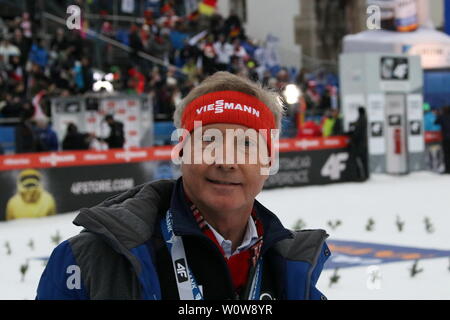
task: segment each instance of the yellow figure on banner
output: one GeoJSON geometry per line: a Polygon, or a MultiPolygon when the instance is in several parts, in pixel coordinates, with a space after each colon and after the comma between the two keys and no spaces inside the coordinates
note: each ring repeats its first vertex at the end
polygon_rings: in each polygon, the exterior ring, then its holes
{"type": "Polygon", "coordinates": [[[31,169],[27,169],[20,172],[17,181],[17,191],[15,195],[9,199],[6,209],[6,220],[11,220],[21,218],[31,218],[42,217],[56,214],[56,204],[52,195],[43,188],[41,180],[42,176],[37,170],[31,169]]]}

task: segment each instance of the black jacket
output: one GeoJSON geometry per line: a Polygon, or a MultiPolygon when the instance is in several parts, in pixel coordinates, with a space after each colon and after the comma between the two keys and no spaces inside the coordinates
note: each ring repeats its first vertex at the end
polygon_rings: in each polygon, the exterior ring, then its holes
{"type": "Polygon", "coordinates": [[[66,135],[63,141],[62,148],[64,150],[85,150],[89,149],[89,134],[83,133],[75,132],[66,135]]]}
{"type": "Polygon", "coordinates": [[[110,134],[105,140],[105,141],[110,149],[115,148],[122,148],[125,142],[123,123],[118,121],[114,121],[113,123],[109,125],[110,129],[110,134]]]}
{"type": "Polygon", "coordinates": [[[350,147],[359,151],[363,151],[367,148],[368,144],[367,125],[367,121],[366,117],[362,117],[360,116],[357,120],[350,125],[350,135],[351,139],[350,142],[350,147]]]}
{"type": "Polygon", "coordinates": [[[436,118],[435,124],[439,124],[441,127],[442,136],[444,140],[450,140],[450,113],[444,113],[436,118]]]}

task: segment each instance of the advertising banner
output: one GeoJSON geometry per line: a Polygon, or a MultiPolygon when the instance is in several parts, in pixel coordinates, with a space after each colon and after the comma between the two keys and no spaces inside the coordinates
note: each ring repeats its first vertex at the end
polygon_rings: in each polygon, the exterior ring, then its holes
{"type": "MultiPolygon", "coordinates": [[[[69,123],[74,123],[78,128],[80,132],[90,133],[99,138],[105,138],[109,136],[110,132],[110,127],[104,119],[106,115],[112,115],[115,120],[122,122],[123,126],[125,139],[124,148],[136,148],[143,145],[147,146],[153,144],[153,115],[152,108],[147,99],[142,96],[126,95],[115,96],[107,95],[94,95],[86,97],[84,96],[65,98],[58,98],[52,99],[52,119],[53,127],[59,137],[63,139],[67,132],[67,127],[69,123]]],[[[99,139],[92,143],[91,147],[102,150],[107,149],[107,144],[99,139]]]]}
{"type": "Polygon", "coordinates": [[[423,129],[424,126],[423,121],[423,99],[421,94],[409,94],[407,97],[407,120],[408,148],[409,152],[423,152],[425,149],[425,143],[423,129]]]}
{"type": "Polygon", "coordinates": [[[369,151],[371,155],[384,155],[386,150],[385,141],[384,111],[385,99],[383,94],[369,94],[367,97],[367,113],[369,124],[369,151]]]}
{"type": "MultiPolygon", "coordinates": [[[[179,167],[171,161],[172,146],[130,149],[115,149],[104,151],[88,151],[37,153],[0,156],[0,183],[2,192],[0,194],[0,220],[11,220],[19,218],[33,218],[74,211],[84,207],[91,207],[111,196],[125,191],[133,187],[153,180],[164,179],[177,179],[180,175],[179,167]]],[[[356,166],[351,164],[351,158],[346,149],[348,137],[330,137],[328,138],[286,139],[280,140],[279,170],[277,174],[269,177],[265,187],[270,188],[289,186],[299,186],[349,181],[355,177],[352,172],[356,166]]]]}
{"type": "Polygon", "coordinates": [[[64,212],[68,212],[95,205],[110,196],[120,193],[140,184],[153,180],[174,178],[179,176],[178,169],[170,160],[171,146],[125,150],[120,149],[104,151],[86,151],[25,154],[6,156],[0,156],[0,181],[2,188],[0,195],[0,220],[22,218],[40,217],[64,212]]]}
{"type": "Polygon", "coordinates": [[[277,173],[269,177],[264,186],[265,189],[269,189],[290,186],[295,186],[318,185],[338,182],[355,181],[357,177],[356,164],[352,163],[354,160],[349,153],[346,147],[346,141],[340,140],[341,137],[328,138],[336,141],[336,148],[316,148],[308,150],[307,152],[299,150],[301,143],[296,144],[298,149],[294,148],[286,149],[286,152],[280,152],[279,161],[279,169],[277,173]]]}
{"type": "Polygon", "coordinates": [[[67,212],[75,210],[87,205],[92,205],[100,202],[110,195],[119,193],[152,179],[157,163],[135,163],[131,164],[123,164],[77,167],[63,167],[4,171],[0,172],[3,191],[0,195],[0,201],[2,208],[0,215],[0,220],[9,219],[40,217],[54,214],[58,212],[67,212]]]}
{"type": "Polygon", "coordinates": [[[421,57],[421,62],[422,68],[427,70],[432,69],[439,69],[450,68],[450,45],[447,43],[433,43],[427,39],[423,39],[425,40],[421,43],[410,45],[404,45],[402,49],[403,53],[410,55],[415,55],[421,57]]]}

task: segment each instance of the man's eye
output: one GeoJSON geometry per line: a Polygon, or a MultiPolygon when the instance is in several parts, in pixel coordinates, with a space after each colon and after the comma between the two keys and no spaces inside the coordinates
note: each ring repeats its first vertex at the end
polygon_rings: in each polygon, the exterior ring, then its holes
{"type": "Polygon", "coordinates": [[[244,144],[246,147],[252,147],[256,145],[255,142],[249,139],[245,139],[244,144]]]}
{"type": "Polygon", "coordinates": [[[213,142],[215,140],[213,136],[203,136],[202,139],[203,142],[213,142]]]}

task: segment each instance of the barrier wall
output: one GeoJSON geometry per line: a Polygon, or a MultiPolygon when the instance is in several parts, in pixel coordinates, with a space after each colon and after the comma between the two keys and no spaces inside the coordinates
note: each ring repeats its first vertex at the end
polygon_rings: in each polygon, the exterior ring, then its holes
{"type": "MultiPolygon", "coordinates": [[[[158,147],[140,148],[124,150],[60,152],[48,153],[38,153],[0,156],[0,220],[11,219],[19,217],[36,217],[63,212],[68,212],[95,205],[108,197],[151,180],[176,178],[180,176],[179,167],[171,162],[171,146],[158,147]]],[[[270,176],[264,188],[273,188],[289,186],[299,186],[351,181],[355,178],[355,168],[346,149],[348,141],[347,137],[333,137],[327,138],[289,139],[280,140],[279,171],[276,175],[270,176]]]]}

